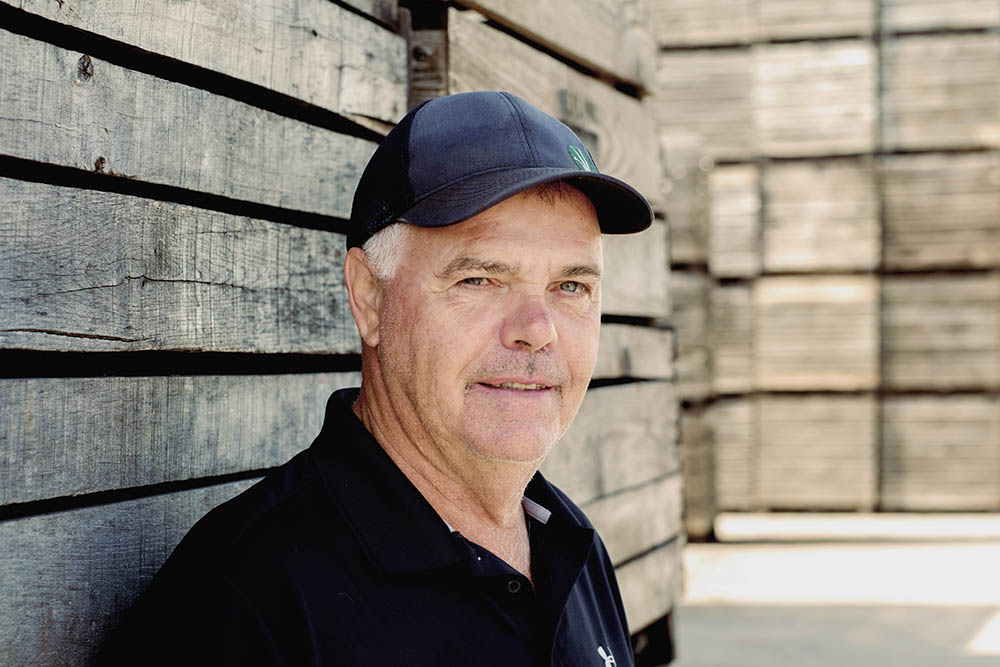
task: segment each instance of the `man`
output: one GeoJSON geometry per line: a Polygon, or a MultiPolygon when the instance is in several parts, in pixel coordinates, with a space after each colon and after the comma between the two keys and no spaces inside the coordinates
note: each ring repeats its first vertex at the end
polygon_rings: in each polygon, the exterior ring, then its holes
{"type": "Polygon", "coordinates": [[[479,91],[432,100],[410,112],[388,136],[369,163],[356,191],[343,269],[351,308],[362,342],[362,387],[338,391],[329,402],[323,430],[312,446],[243,494],[206,515],[176,549],[106,649],[108,662],[315,665],[618,665],[632,665],[629,635],[614,574],[605,549],[580,510],[536,471],[547,453],[569,426],[585,393],[596,359],[600,319],[601,233],[637,232],[651,224],[650,206],[632,187],[598,172],[581,141],[565,126],[513,95],[479,91]]]}

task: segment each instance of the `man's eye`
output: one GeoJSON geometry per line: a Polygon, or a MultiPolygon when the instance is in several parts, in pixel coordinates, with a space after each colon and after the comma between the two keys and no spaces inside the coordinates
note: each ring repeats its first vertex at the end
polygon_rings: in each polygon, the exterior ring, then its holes
{"type": "Polygon", "coordinates": [[[484,286],[489,284],[489,280],[484,277],[470,277],[460,281],[464,284],[475,286],[484,286]]]}
{"type": "Polygon", "coordinates": [[[564,281],[558,287],[563,291],[571,293],[577,293],[584,292],[588,289],[584,284],[574,281],[564,281]]]}

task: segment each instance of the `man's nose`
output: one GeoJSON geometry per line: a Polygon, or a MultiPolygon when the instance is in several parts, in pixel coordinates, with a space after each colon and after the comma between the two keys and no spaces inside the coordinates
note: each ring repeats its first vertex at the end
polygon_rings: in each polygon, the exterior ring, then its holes
{"type": "Polygon", "coordinates": [[[502,325],[501,336],[504,346],[513,349],[524,349],[534,352],[542,349],[556,341],[557,337],[556,328],[544,296],[533,295],[512,297],[512,303],[502,325]]]}

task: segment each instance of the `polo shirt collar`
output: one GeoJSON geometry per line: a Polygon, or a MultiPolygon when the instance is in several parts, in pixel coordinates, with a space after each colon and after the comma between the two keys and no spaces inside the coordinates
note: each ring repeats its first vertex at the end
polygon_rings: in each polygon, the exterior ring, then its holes
{"type": "MultiPolygon", "coordinates": [[[[339,389],[328,401],[323,429],[312,446],[320,475],[327,490],[371,560],[384,571],[399,573],[423,571],[458,565],[464,561],[464,556],[446,523],[394,463],[351,409],[359,389],[339,389]]],[[[562,496],[537,472],[527,487],[525,501],[529,514],[553,532],[548,557],[562,563],[556,566],[572,579],[578,574],[594,540],[594,531],[576,519],[562,496]]]]}
{"type": "Polygon", "coordinates": [[[323,429],[312,446],[320,475],[326,488],[369,557],[378,567],[387,572],[413,572],[447,567],[461,562],[462,558],[447,527],[433,508],[399,469],[353,412],[351,408],[358,395],[358,388],[337,390],[328,401],[323,429]]]}

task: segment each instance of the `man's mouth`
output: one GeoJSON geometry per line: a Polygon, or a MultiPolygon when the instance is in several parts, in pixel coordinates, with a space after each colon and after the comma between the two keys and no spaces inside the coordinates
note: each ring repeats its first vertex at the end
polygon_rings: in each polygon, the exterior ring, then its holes
{"type": "Polygon", "coordinates": [[[492,384],[484,382],[479,382],[480,385],[493,388],[504,389],[510,389],[524,391],[538,391],[548,389],[551,387],[543,384],[524,384],[516,382],[505,382],[498,384],[492,384]]]}

